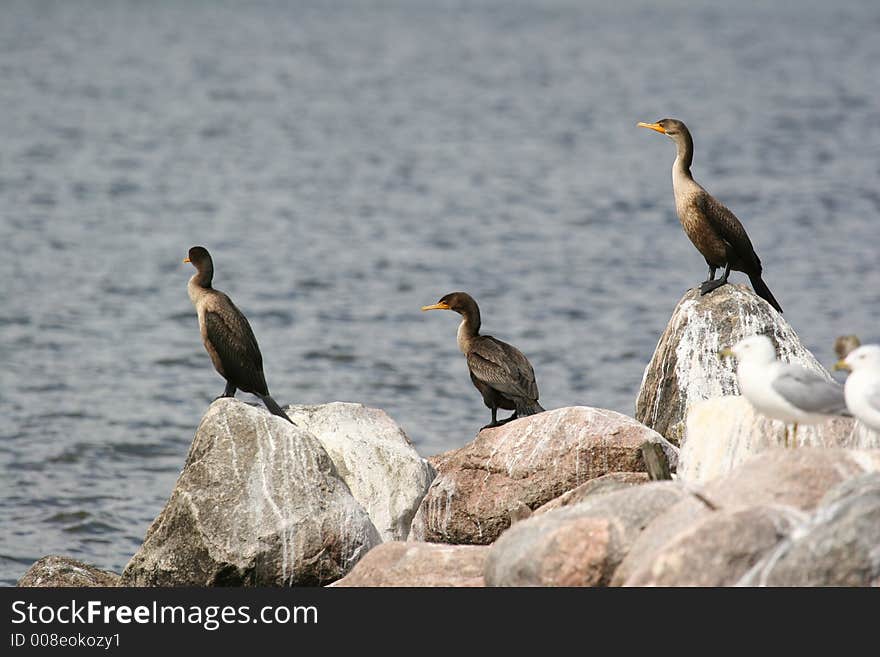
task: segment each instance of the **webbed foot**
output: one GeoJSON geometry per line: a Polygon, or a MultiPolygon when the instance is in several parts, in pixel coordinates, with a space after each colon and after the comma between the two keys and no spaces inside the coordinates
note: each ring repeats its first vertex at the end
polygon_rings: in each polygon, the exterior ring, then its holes
{"type": "Polygon", "coordinates": [[[513,420],[517,419],[517,414],[515,411],[510,417],[503,419],[494,421],[480,428],[480,430],[498,427],[503,425],[513,420]]]}
{"type": "Polygon", "coordinates": [[[700,291],[701,295],[705,295],[726,284],[727,281],[723,279],[717,280],[708,280],[703,282],[700,286],[700,291]]]}

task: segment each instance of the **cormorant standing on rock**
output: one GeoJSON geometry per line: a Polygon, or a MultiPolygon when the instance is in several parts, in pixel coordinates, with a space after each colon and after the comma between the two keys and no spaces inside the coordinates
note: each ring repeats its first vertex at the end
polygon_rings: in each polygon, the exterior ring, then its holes
{"type": "Polygon", "coordinates": [[[472,382],[482,395],[486,406],[491,409],[492,421],[481,429],[496,427],[518,418],[539,413],[545,411],[538,402],[539,394],[533,369],[524,354],[514,347],[491,336],[478,334],[481,324],[480,312],[477,304],[471,296],[463,292],[453,292],[442,297],[438,303],[422,307],[422,311],[435,310],[449,310],[459,313],[463,318],[457,333],[457,340],[460,351],[465,355],[472,382]],[[510,417],[499,421],[497,415],[498,408],[515,411],[510,417]]]}
{"type": "Polygon", "coordinates": [[[744,272],[749,278],[755,292],[781,313],[781,307],[761,277],[762,269],[761,263],[742,224],[732,212],[718,201],[693,179],[690,170],[693,158],[693,140],[685,124],[679,120],[666,118],[654,123],[638,123],[639,127],[649,128],[666,135],[676,143],[677,155],[673,165],[673,185],[676,210],[685,233],[704,257],[709,267],[709,277],[700,286],[701,294],[706,294],[727,283],[731,270],[744,272]],[[725,267],[721,279],[715,281],[715,272],[720,267],[725,267]]]}
{"type": "Polygon", "coordinates": [[[183,262],[192,264],[198,272],[190,278],[187,289],[189,296],[197,311],[202,340],[218,373],[226,379],[227,383],[224,393],[219,397],[234,397],[237,389],[259,396],[270,412],[294,424],[270,395],[264,376],[262,356],[254,334],[247,319],[226,294],[212,287],[213,261],[205,247],[195,246],[189,250],[187,258],[183,262]]]}

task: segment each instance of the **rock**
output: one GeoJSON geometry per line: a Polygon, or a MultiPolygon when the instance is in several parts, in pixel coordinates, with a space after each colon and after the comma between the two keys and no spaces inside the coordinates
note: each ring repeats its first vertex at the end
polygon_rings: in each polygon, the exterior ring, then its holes
{"type": "Polygon", "coordinates": [[[806,515],[790,507],[761,505],[728,511],[721,510],[706,514],[694,524],[678,534],[647,562],[643,562],[625,582],[623,586],[729,586],[734,584],[765,554],[775,547],[806,515]]]}
{"type": "Polygon", "coordinates": [[[220,585],[278,586],[326,584],[345,575],[364,553],[382,540],[365,511],[350,493],[326,451],[312,434],[258,408],[230,398],[215,400],[201,421],[184,467],[165,508],[148,529],[145,541],[123,572],[124,583],[131,586],[220,585]]]}
{"type": "Polygon", "coordinates": [[[382,410],[354,403],[334,402],[315,406],[289,406],[286,410],[291,419],[318,439],[333,461],[339,475],[348,486],[355,499],[365,508],[384,541],[406,539],[413,518],[435,475],[433,467],[419,455],[401,428],[382,410]]]}
{"type": "Polygon", "coordinates": [[[557,508],[577,504],[592,496],[607,493],[637,485],[648,483],[648,475],[644,472],[611,472],[595,479],[590,480],[550,501],[535,510],[532,515],[542,514],[557,508]]]}
{"type": "Polygon", "coordinates": [[[51,555],[42,558],[35,562],[19,580],[16,586],[23,587],[116,587],[122,585],[120,575],[110,571],[103,570],[70,557],[51,555]]]}
{"type": "Polygon", "coordinates": [[[873,494],[880,491],[880,472],[874,471],[848,479],[830,489],[820,500],[819,507],[828,507],[848,498],[868,494],[873,494]]]}
{"type": "Polygon", "coordinates": [[[440,454],[434,455],[427,458],[428,463],[434,468],[435,472],[439,472],[441,468],[443,463],[454,454],[456,450],[450,450],[440,454]]]}
{"type": "Polygon", "coordinates": [[[651,521],[639,535],[615,571],[609,586],[623,586],[644,563],[652,563],[668,544],[680,534],[687,531],[711,511],[694,496],[687,496],[651,521]]]}
{"type": "Polygon", "coordinates": [[[531,516],[533,512],[527,505],[522,502],[517,500],[509,511],[508,513],[511,525],[518,521],[523,520],[531,516]]]}
{"type": "Polygon", "coordinates": [[[689,408],[686,418],[686,429],[680,454],[679,477],[690,482],[708,481],[729,472],[735,467],[757,453],[773,448],[784,447],[787,439],[798,447],[836,447],[856,449],[880,449],[880,433],[872,431],[852,418],[836,417],[816,425],[799,425],[793,441],[789,439],[785,423],[767,418],[757,413],[746,399],[740,396],[724,396],[695,403],[689,408]]]}
{"type": "Polygon", "coordinates": [[[483,570],[485,560],[490,548],[486,546],[467,546],[435,544],[409,541],[411,542],[388,542],[374,548],[361,560],[349,574],[330,586],[339,587],[484,587],[483,570]]]}
{"type": "Polygon", "coordinates": [[[607,584],[615,570],[639,534],[650,520],[680,500],[685,494],[679,485],[671,481],[646,483],[646,484],[591,497],[575,505],[558,508],[518,523],[505,532],[492,547],[486,562],[485,577],[488,586],[602,586],[607,584]]]}
{"type": "Polygon", "coordinates": [[[520,503],[534,509],[587,481],[613,471],[644,471],[640,447],[644,441],[663,441],[659,435],[628,417],[612,411],[583,407],[569,407],[546,412],[514,421],[500,427],[481,431],[473,442],[436,460],[439,473],[421,504],[412,524],[410,540],[462,544],[490,544],[510,525],[510,513],[521,516],[520,503]]]}
{"type": "Polygon", "coordinates": [[[688,291],[677,305],[645,371],[636,404],[636,418],[661,434],[674,444],[680,445],[684,432],[684,420],[688,406],[698,401],[715,397],[739,394],[732,361],[719,358],[718,351],[749,335],[765,333],[775,342],[781,360],[796,362],[829,378],[831,377],[803,345],[785,319],[745,285],[728,284],[703,297],[696,288],[688,291]]]}
{"type": "MultiPolygon", "coordinates": [[[[757,455],[733,469],[730,473],[699,486],[685,483],[686,489],[700,494],[721,511],[731,511],[752,506],[788,506],[804,511],[812,511],[829,490],[847,479],[880,470],[880,450],[854,450],[823,448],[803,448],[770,450],[757,455]]],[[[695,525],[713,511],[693,496],[688,496],[652,521],[640,535],[614,575],[611,585],[623,585],[644,564],[653,562],[672,540],[695,525]]]]}
{"type": "Polygon", "coordinates": [[[880,478],[880,474],[875,472],[843,483],[827,494],[814,516],[795,529],[791,535],[741,579],[740,584],[750,586],[880,586],[880,478]]]}

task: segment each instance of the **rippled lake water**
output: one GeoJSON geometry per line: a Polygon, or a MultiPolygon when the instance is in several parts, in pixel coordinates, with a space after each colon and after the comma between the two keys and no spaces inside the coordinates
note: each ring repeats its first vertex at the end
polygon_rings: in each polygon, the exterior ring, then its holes
{"type": "Polygon", "coordinates": [[[741,217],[765,265],[765,278],[809,348],[829,364],[833,337],[847,331],[878,340],[880,183],[880,6],[875,1],[775,3],[606,2],[400,2],[271,3],[5,2],[0,23],[0,372],[0,582],[11,584],[41,555],[59,552],[120,571],[171,491],[202,413],[224,387],[201,345],[185,285],[192,269],[180,262],[191,244],[205,244],[215,256],[217,287],[229,293],[250,318],[264,353],[269,386],[279,403],[353,400],[384,408],[401,423],[424,456],[461,445],[489,418],[455,346],[456,315],[418,311],[451,290],[469,290],[481,304],[485,331],[520,346],[534,364],[544,407],[590,404],[631,414],[644,367],[674,305],[686,288],[704,279],[705,265],[677,226],[671,192],[672,143],[634,124],[673,115],[686,121],[695,135],[694,176],[741,217]]]}

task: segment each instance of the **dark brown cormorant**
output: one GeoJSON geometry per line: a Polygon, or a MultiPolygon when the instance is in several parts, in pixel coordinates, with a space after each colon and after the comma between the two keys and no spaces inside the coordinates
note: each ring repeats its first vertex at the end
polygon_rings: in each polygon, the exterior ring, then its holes
{"type": "Polygon", "coordinates": [[[860,339],[855,335],[844,335],[839,337],[835,340],[834,349],[840,361],[846,358],[850,352],[861,346],[860,339]]]}
{"type": "Polygon", "coordinates": [[[202,340],[218,373],[226,379],[227,383],[224,393],[219,397],[234,397],[237,389],[256,395],[261,399],[270,412],[294,424],[270,395],[264,376],[262,356],[254,334],[247,319],[226,294],[212,287],[213,261],[205,247],[195,246],[189,250],[187,258],[183,262],[192,264],[198,272],[189,279],[188,294],[197,311],[202,340]]]}
{"type": "Polygon", "coordinates": [[[422,311],[435,310],[451,310],[460,314],[463,319],[458,329],[457,340],[460,351],[465,355],[472,382],[482,395],[486,406],[491,409],[492,422],[482,428],[497,427],[517,418],[539,413],[545,410],[538,403],[539,394],[533,369],[524,354],[514,347],[491,336],[478,334],[481,324],[480,312],[477,304],[471,296],[463,292],[453,292],[442,297],[438,303],[423,307],[422,311]],[[499,421],[497,415],[498,408],[515,411],[510,417],[499,421]]]}
{"type": "Polygon", "coordinates": [[[709,267],[709,278],[700,285],[701,294],[706,294],[726,284],[731,270],[744,272],[749,278],[755,292],[781,313],[781,307],[761,278],[762,268],[761,263],[742,224],[732,212],[718,201],[693,179],[690,170],[693,158],[693,140],[685,124],[679,120],[666,118],[654,123],[638,123],[639,127],[649,128],[666,135],[676,143],[677,155],[673,165],[673,185],[676,210],[685,233],[704,257],[709,267]],[[720,280],[715,280],[716,269],[723,266],[725,270],[720,280]]]}

